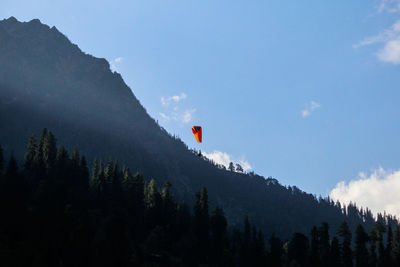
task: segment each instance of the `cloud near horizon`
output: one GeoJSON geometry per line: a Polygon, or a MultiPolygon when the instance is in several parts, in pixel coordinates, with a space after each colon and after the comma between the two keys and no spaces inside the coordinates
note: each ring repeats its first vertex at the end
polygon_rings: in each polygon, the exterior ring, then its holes
{"type": "Polygon", "coordinates": [[[245,172],[250,170],[253,168],[252,167],[248,161],[243,158],[242,158],[238,160],[233,159],[233,157],[227,153],[216,150],[214,150],[214,151],[210,153],[202,152],[203,155],[209,159],[214,161],[215,163],[223,165],[227,168],[229,167],[229,163],[232,162],[234,163],[236,168],[236,163],[239,163],[242,167],[245,172]]]}
{"type": "Polygon", "coordinates": [[[372,172],[369,176],[361,172],[356,179],[352,180],[348,183],[344,181],[339,182],[329,195],[333,200],[338,200],[342,203],[348,204],[350,201],[364,208],[368,207],[376,217],[377,212],[383,213],[385,211],[390,214],[400,217],[400,170],[394,171],[388,171],[380,167],[372,172]]]}
{"type": "Polygon", "coordinates": [[[118,57],[116,58],[110,62],[110,69],[115,72],[119,71],[118,70],[118,65],[125,59],[122,57],[118,57]]]}
{"type": "Polygon", "coordinates": [[[311,101],[310,104],[306,104],[305,107],[305,109],[301,111],[302,117],[305,118],[311,115],[312,112],[321,107],[322,106],[318,103],[314,101],[311,101]]]}

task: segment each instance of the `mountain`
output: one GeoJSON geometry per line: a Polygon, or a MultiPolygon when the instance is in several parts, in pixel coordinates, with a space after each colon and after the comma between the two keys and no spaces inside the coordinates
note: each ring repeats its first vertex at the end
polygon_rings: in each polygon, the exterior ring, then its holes
{"type": "MultiPolygon", "coordinates": [[[[208,189],[211,206],[222,206],[229,220],[233,225],[242,223],[246,215],[268,235],[274,232],[285,239],[296,231],[307,233],[313,225],[318,225],[323,221],[329,222],[334,233],[342,221],[347,221],[353,230],[359,222],[368,229],[375,223],[369,210],[358,210],[354,205],[344,208],[328,199],[319,199],[296,188],[283,186],[275,179],[263,177],[255,174],[234,173],[218,167],[207,160],[196,156],[181,140],[170,135],[151,118],[119,74],[111,71],[108,61],[84,53],[55,27],[50,28],[36,19],[29,22],[20,22],[13,17],[0,21],[0,126],[0,143],[4,148],[6,153],[14,153],[17,158],[22,158],[28,138],[33,134],[39,135],[42,128],[48,128],[57,136],[58,142],[70,149],[77,147],[91,161],[95,158],[111,156],[135,170],[142,172],[148,178],[155,178],[160,184],[168,179],[173,185],[174,193],[178,199],[193,203],[193,194],[204,186],[208,189]]],[[[382,219],[394,219],[389,216],[382,219]]]]}

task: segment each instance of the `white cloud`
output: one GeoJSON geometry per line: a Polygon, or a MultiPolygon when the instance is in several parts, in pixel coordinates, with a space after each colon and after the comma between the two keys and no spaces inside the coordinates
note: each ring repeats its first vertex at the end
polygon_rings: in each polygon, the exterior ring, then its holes
{"type": "Polygon", "coordinates": [[[193,116],[196,110],[196,109],[193,108],[182,111],[181,112],[178,106],[179,102],[180,102],[188,97],[187,96],[184,92],[179,95],[175,95],[168,97],[164,97],[163,95],[160,99],[162,106],[166,107],[168,110],[167,114],[165,113],[160,113],[160,116],[166,121],[170,120],[171,119],[175,121],[178,121],[186,124],[187,123],[191,122],[193,120],[193,116]],[[174,105],[171,111],[169,108],[171,104],[175,104],[174,105]]]}
{"type": "Polygon", "coordinates": [[[400,0],[381,0],[380,4],[378,8],[378,12],[380,13],[384,11],[386,11],[390,13],[396,13],[400,12],[400,0]]]}
{"type": "Polygon", "coordinates": [[[361,41],[357,44],[353,45],[353,48],[358,48],[371,45],[378,43],[384,43],[384,46],[376,54],[376,55],[380,61],[396,64],[400,64],[400,19],[393,24],[390,28],[383,31],[376,36],[368,37],[361,41]]]}
{"type": "Polygon", "coordinates": [[[343,181],[338,183],[334,189],[330,193],[330,197],[335,200],[339,200],[340,202],[348,204],[350,201],[357,204],[357,206],[368,207],[375,215],[378,211],[382,213],[385,211],[393,215],[400,216],[400,170],[396,171],[387,171],[380,167],[369,175],[369,177],[364,173],[360,173],[356,179],[351,181],[347,184],[343,181]]]}
{"type": "Polygon", "coordinates": [[[357,44],[353,45],[353,48],[359,48],[359,47],[371,45],[376,43],[385,42],[396,39],[400,36],[400,20],[398,20],[388,29],[386,29],[377,35],[375,36],[368,37],[361,41],[357,44]]]}
{"type": "Polygon", "coordinates": [[[239,162],[240,165],[242,166],[243,170],[247,172],[247,171],[252,169],[252,167],[249,162],[244,159],[240,159],[239,162]]]}
{"type": "Polygon", "coordinates": [[[305,105],[305,109],[301,111],[302,117],[305,118],[311,115],[312,112],[317,109],[321,107],[322,106],[318,103],[314,101],[309,102],[311,103],[305,105]]]}
{"type": "Polygon", "coordinates": [[[115,72],[118,71],[118,65],[125,59],[122,57],[118,57],[116,58],[110,62],[110,69],[115,72]]]}
{"type": "Polygon", "coordinates": [[[236,163],[239,163],[242,167],[244,171],[247,171],[252,169],[252,167],[248,161],[243,158],[242,158],[238,160],[233,159],[229,154],[219,151],[215,150],[211,153],[202,152],[203,155],[209,159],[214,161],[215,163],[223,165],[227,168],[229,167],[229,163],[232,162],[236,165],[236,163]]]}
{"type": "Polygon", "coordinates": [[[114,60],[116,63],[122,62],[123,58],[121,57],[119,57],[114,60]]]}
{"type": "Polygon", "coordinates": [[[307,109],[303,110],[301,112],[303,118],[304,118],[310,115],[310,111],[307,109]]]}
{"type": "Polygon", "coordinates": [[[175,103],[179,102],[184,99],[186,99],[187,95],[184,93],[179,94],[181,95],[175,95],[170,97],[166,97],[162,96],[160,100],[162,105],[164,106],[168,106],[172,103],[170,102],[175,102],[175,103]]]}
{"type": "Polygon", "coordinates": [[[190,109],[192,110],[186,110],[183,114],[181,118],[182,122],[187,123],[191,122],[193,117],[193,113],[197,110],[193,109],[190,109]]]}
{"type": "Polygon", "coordinates": [[[190,109],[188,110],[183,111],[185,112],[180,112],[174,111],[169,114],[171,115],[168,115],[162,112],[159,113],[160,117],[166,122],[171,120],[176,121],[187,124],[193,120],[193,116],[196,111],[196,109],[190,109]]]}
{"type": "Polygon", "coordinates": [[[378,57],[381,61],[395,64],[399,64],[400,62],[400,36],[398,39],[389,41],[385,44],[384,48],[380,50],[377,54],[378,57]]]}
{"type": "Polygon", "coordinates": [[[159,114],[163,120],[164,119],[165,121],[169,121],[170,119],[170,117],[163,113],[159,113],[159,114]]]}

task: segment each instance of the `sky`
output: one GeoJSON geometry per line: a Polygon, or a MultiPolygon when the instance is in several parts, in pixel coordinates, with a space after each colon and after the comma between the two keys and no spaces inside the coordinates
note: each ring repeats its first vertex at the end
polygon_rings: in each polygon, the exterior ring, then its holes
{"type": "Polygon", "coordinates": [[[13,16],[22,22],[37,18],[49,26],[55,26],[85,52],[108,60],[113,71],[118,71],[150,115],[169,132],[180,137],[190,148],[199,149],[207,156],[222,164],[239,163],[248,171],[276,178],[284,185],[295,185],[307,192],[370,207],[375,212],[384,210],[400,216],[400,138],[400,87],[400,0],[306,1],[124,1],[98,0],[94,1],[2,0],[0,19],[13,16]],[[203,144],[197,144],[191,132],[191,125],[201,125],[203,129],[203,144]]]}

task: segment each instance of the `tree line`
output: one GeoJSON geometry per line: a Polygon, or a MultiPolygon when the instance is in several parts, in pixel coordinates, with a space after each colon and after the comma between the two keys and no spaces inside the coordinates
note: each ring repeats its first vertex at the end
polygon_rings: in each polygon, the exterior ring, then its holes
{"type": "Polygon", "coordinates": [[[356,228],[354,241],[347,223],[343,222],[335,236],[330,239],[328,222],[312,228],[310,234],[294,233],[289,240],[282,240],[274,234],[267,237],[246,216],[241,227],[230,227],[221,206],[210,211],[207,189],[203,188],[194,194],[194,204],[178,203],[171,193],[169,181],[158,187],[154,179],[146,179],[139,173],[132,174],[130,169],[111,158],[94,160],[90,171],[85,157],[75,148],[71,153],[62,146],[57,146],[56,137],[45,128],[38,141],[33,135],[29,140],[24,158],[20,167],[12,155],[6,161],[0,148],[0,256],[0,266],[230,266],[400,266],[400,231],[398,226],[379,221],[367,233],[361,224],[356,228]]]}

